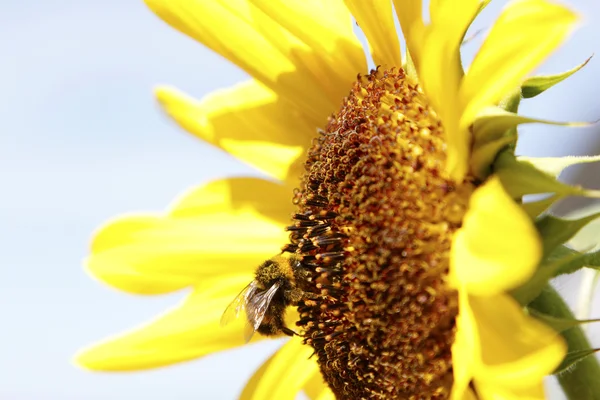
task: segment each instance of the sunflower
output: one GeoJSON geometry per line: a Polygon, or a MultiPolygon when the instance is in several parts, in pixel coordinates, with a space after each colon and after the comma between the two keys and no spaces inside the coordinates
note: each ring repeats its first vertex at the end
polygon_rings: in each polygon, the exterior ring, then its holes
{"type": "Polygon", "coordinates": [[[162,20],[233,62],[253,79],[197,101],[171,87],[158,88],[157,97],[164,110],[184,129],[267,174],[271,179],[231,178],[208,183],[184,194],[166,213],[120,217],[98,230],[86,263],[88,272],[105,283],[130,293],[152,295],[192,288],[184,303],[145,326],[82,351],[75,361],[87,369],[109,371],[139,370],[172,364],[243,345],[240,323],[221,328],[218,321],[226,306],[253,277],[255,266],[282,250],[300,255],[309,277],[304,286],[319,299],[302,302],[291,316],[304,335],[292,338],[253,375],[241,397],[291,399],[301,390],[311,398],[390,398],[403,397],[469,399],[544,399],[542,379],[557,370],[567,351],[563,338],[545,319],[531,317],[529,307],[551,277],[583,265],[562,245],[591,219],[571,224],[543,213],[555,202],[569,195],[597,196],[594,192],[562,184],[555,178],[563,167],[582,161],[524,159],[514,156],[518,124],[543,121],[516,114],[520,99],[536,96],[582,67],[550,77],[526,78],[574,29],[577,17],[565,7],[543,0],[515,0],[504,9],[465,73],[459,51],[468,28],[488,1],[430,1],[428,20],[424,18],[421,1],[391,1],[145,0],[162,20]],[[363,48],[355,36],[352,17],[364,32],[377,69],[369,72],[363,48]],[[403,58],[395,26],[394,9],[407,45],[403,58]],[[523,204],[523,195],[550,194],[541,200],[523,204]]]}

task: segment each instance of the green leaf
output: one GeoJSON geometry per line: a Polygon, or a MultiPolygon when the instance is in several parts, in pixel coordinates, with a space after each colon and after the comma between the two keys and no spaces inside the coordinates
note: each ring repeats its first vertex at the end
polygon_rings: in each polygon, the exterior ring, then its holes
{"type": "Polygon", "coordinates": [[[542,313],[534,309],[528,309],[529,313],[536,318],[542,321],[547,325],[548,325],[558,332],[562,332],[572,328],[576,326],[585,324],[589,323],[600,322],[600,319],[591,319],[581,320],[566,318],[561,318],[542,313]]]}
{"type": "Polygon", "coordinates": [[[528,79],[522,84],[521,89],[522,96],[525,98],[531,98],[536,96],[572,75],[581,69],[590,61],[593,55],[582,63],[574,68],[559,74],[540,76],[533,77],[528,79]]]}
{"type": "Polygon", "coordinates": [[[558,245],[565,243],[575,236],[582,228],[592,221],[600,217],[600,212],[577,219],[568,220],[549,215],[544,216],[535,222],[536,227],[542,239],[544,252],[544,258],[550,254],[558,245]]]}
{"type": "Polygon", "coordinates": [[[519,161],[527,162],[535,166],[539,170],[551,175],[557,178],[564,169],[570,166],[579,164],[596,162],[600,161],[600,155],[596,156],[575,156],[553,157],[542,157],[538,158],[534,157],[518,157],[519,161]]]}
{"type": "Polygon", "coordinates": [[[567,372],[572,368],[578,363],[583,360],[589,356],[594,354],[600,350],[600,347],[595,349],[589,349],[569,351],[565,357],[562,362],[556,369],[552,374],[559,374],[567,372]]]}

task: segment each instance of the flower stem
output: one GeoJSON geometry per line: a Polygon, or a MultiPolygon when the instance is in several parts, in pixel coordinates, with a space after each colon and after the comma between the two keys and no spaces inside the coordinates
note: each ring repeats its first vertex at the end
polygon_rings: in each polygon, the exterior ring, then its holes
{"type": "MultiPolygon", "coordinates": [[[[583,399],[596,400],[600,400],[600,365],[596,356],[592,354],[577,363],[567,371],[558,374],[557,378],[565,394],[569,400],[578,400],[583,399]]],[[[553,288],[548,285],[542,292],[529,306],[538,311],[559,318],[574,319],[573,314],[562,298],[553,288]]],[[[561,333],[568,344],[569,351],[584,350],[590,350],[591,346],[580,326],[576,326],[561,333]]]]}

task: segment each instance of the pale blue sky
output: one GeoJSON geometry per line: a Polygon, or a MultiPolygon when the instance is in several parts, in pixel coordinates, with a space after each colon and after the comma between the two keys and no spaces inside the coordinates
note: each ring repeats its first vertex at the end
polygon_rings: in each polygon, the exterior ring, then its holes
{"type": "MultiPolygon", "coordinates": [[[[0,283],[0,399],[16,400],[77,399],[233,399],[255,367],[279,345],[275,341],[177,366],[143,373],[117,374],[95,374],[75,369],[68,361],[79,347],[140,324],[177,303],[184,293],[161,297],[135,297],[110,289],[87,277],[81,266],[92,231],[107,219],[124,212],[162,210],[187,187],[222,176],[257,174],[249,168],[181,131],[160,113],[150,90],[157,83],[169,83],[199,97],[213,90],[245,79],[245,74],[210,51],[168,27],[147,10],[141,0],[0,0],[0,90],[0,113],[3,131],[0,135],[0,265],[2,276],[0,283]]],[[[600,60],[593,60],[588,67],[567,82],[523,106],[524,111],[533,116],[567,120],[594,120],[599,118],[600,60]]],[[[521,151],[535,156],[593,152],[594,129],[524,128],[521,151]]],[[[542,70],[557,73],[578,64],[591,54],[600,52],[600,7],[595,0],[571,0],[588,23],[574,35],[569,47],[554,55],[542,70]]],[[[496,0],[476,26],[490,27],[490,19],[504,2],[496,0]]],[[[477,40],[468,49],[476,49],[477,40]]]]}

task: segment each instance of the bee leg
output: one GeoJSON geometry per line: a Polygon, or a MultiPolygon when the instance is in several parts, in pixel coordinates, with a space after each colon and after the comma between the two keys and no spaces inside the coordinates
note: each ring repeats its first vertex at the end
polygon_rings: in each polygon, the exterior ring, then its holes
{"type": "Polygon", "coordinates": [[[304,291],[299,288],[294,288],[294,289],[286,291],[284,295],[289,304],[295,305],[302,300],[308,300],[306,299],[315,300],[321,298],[320,295],[310,292],[304,291]]]}
{"type": "Polygon", "coordinates": [[[282,330],[283,333],[289,336],[299,336],[296,332],[286,327],[283,327],[282,330]]]}
{"type": "Polygon", "coordinates": [[[303,299],[307,299],[312,300],[320,299],[321,297],[320,295],[315,293],[304,291],[303,292],[303,299]]]}
{"type": "Polygon", "coordinates": [[[304,298],[304,294],[305,292],[300,289],[296,287],[296,288],[289,290],[284,293],[284,295],[286,299],[290,304],[295,305],[304,298]]]}

